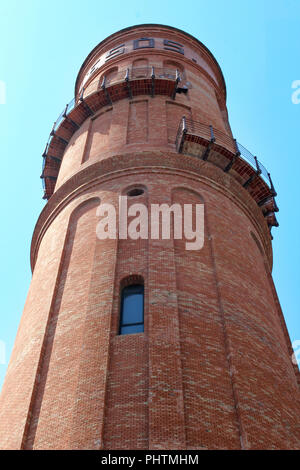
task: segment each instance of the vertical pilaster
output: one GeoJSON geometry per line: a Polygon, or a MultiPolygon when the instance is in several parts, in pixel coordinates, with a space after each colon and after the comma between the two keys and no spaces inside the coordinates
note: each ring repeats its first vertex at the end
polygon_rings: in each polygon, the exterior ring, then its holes
{"type": "Polygon", "coordinates": [[[148,273],[149,283],[149,449],[185,449],[185,431],[182,374],[181,354],[180,349],[180,338],[176,283],[176,278],[174,254],[174,240],[154,240],[150,239],[149,244],[149,269],[148,273]]]}

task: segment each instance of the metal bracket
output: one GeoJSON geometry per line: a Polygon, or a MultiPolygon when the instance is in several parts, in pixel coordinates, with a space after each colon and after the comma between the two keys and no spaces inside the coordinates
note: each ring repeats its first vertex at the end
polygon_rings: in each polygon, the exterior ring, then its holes
{"type": "MultiPolygon", "coordinates": [[[[59,140],[65,145],[68,145],[69,141],[68,141],[60,136],[56,134],[56,132],[54,130],[54,125],[50,134],[50,136],[55,137],[59,140]]],[[[55,123],[54,124],[55,126],[55,123]]]]}
{"type": "Polygon", "coordinates": [[[201,157],[203,160],[207,160],[209,156],[211,149],[212,149],[216,139],[215,139],[212,125],[209,125],[211,138],[209,143],[207,147],[204,151],[201,157]]]}
{"type": "Polygon", "coordinates": [[[80,128],[80,125],[75,122],[75,121],[68,117],[67,113],[68,105],[67,103],[65,110],[63,114],[63,116],[67,121],[73,125],[78,129],[80,128]]]}
{"type": "Polygon", "coordinates": [[[49,158],[57,162],[61,163],[62,159],[54,156],[48,155],[43,156],[45,155],[41,156],[44,158],[49,158]]]}
{"type": "Polygon", "coordinates": [[[273,202],[274,206],[274,212],[278,212],[279,210],[278,206],[277,205],[275,197],[273,195],[263,198],[260,202],[259,200],[258,206],[263,208],[263,206],[268,204],[269,202],[273,202]]]}
{"type": "Polygon", "coordinates": [[[130,83],[129,73],[129,69],[126,70],[125,80],[126,84],[130,99],[134,98],[133,97],[131,88],[130,83]]]}
{"type": "Polygon", "coordinates": [[[45,179],[49,179],[55,181],[57,180],[57,177],[51,176],[44,176],[43,174],[39,177],[45,179]]]}
{"type": "Polygon", "coordinates": [[[225,166],[224,172],[229,172],[232,167],[237,159],[241,154],[238,147],[236,139],[234,139],[235,146],[236,152],[232,159],[231,160],[226,167],[225,166]]]}
{"type": "Polygon", "coordinates": [[[244,188],[248,188],[251,183],[256,179],[256,177],[260,176],[260,175],[262,172],[260,168],[259,167],[258,161],[256,156],[254,156],[255,161],[256,165],[256,172],[249,177],[249,178],[243,185],[244,188]]]}
{"type": "Polygon", "coordinates": [[[277,192],[275,190],[271,177],[270,173],[268,173],[268,177],[270,182],[271,190],[272,195],[275,197],[277,196],[277,192]]]}
{"type": "Polygon", "coordinates": [[[104,75],[103,80],[101,86],[101,88],[104,92],[109,105],[113,106],[113,104],[110,96],[108,91],[106,87],[106,78],[104,75]]]}
{"type": "Polygon", "coordinates": [[[89,115],[94,115],[94,113],[85,101],[83,96],[85,88],[83,87],[81,95],[79,99],[80,103],[81,101],[83,105],[86,110],[88,111],[89,115]]]}
{"type": "Polygon", "coordinates": [[[43,158],[47,156],[47,154],[49,146],[49,142],[48,141],[45,147],[45,149],[42,155],[43,158]]]}
{"type": "Polygon", "coordinates": [[[55,133],[55,137],[61,142],[65,145],[68,145],[69,141],[68,141],[60,136],[56,134],[55,133]]]}
{"type": "Polygon", "coordinates": [[[151,81],[152,79],[151,88],[151,97],[153,98],[155,94],[155,77],[154,68],[152,65],[151,74],[151,81]]]}
{"type": "Polygon", "coordinates": [[[172,95],[172,99],[175,100],[177,89],[178,84],[181,80],[179,71],[176,68],[176,77],[173,91],[172,95]]]}
{"type": "Polygon", "coordinates": [[[267,221],[269,227],[276,226],[274,227],[278,227],[279,225],[278,221],[277,220],[274,212],[272,211],[267,212],[264,216],[265,218],[266,219],[271,216],[275,217],[274,218],[274,223],[270,223],[267,221]]]}
{"type": "Polygon", "coordinates": [[[185,135],[187,132],[186,118],[184,115],[182,118],[182,133],[180,143],[178,148],[178,152],[181,153],[182,151],[183,146],[185,138],[185,135]]]}
{"type": "Polygon", "coordinates": [[[243,185],[243,186],[245,189],[249,187],[250,184],[254,181],[257,176],[257,173],[256,172],[252,174],[249,178],[243,185]]]}

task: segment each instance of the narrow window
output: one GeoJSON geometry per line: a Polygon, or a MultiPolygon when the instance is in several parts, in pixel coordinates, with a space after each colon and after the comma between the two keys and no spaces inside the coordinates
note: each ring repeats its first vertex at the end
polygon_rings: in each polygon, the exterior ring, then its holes
{"type": "Polygon", "coordinates": [[[119,334],[129,334],[143,332],[144,330],[144,286],[141,284],[136,284],[132,285],[128,285],[122,289],[121,300],[121,304],[120,327],[119,334]]]}

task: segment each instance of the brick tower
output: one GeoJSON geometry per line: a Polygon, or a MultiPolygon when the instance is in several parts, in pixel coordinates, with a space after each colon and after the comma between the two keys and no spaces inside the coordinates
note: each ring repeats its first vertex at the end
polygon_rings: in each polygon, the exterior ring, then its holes
{"type": "Polygon", "coordinates": [[[219,65],[205,46],[191,35],[172,27],[150,24],[126,28],[105,39],[87,57],[76,80],[74,100],[65,108],[53,127],[43,157],[43,175],[46,203],[34,230],[31,252],[33,277],[2,392],[0,404],[0,448],[35,449],[295,449],[300,447],[299,420],[299,370],[291,361],[292,348],[271,276],[272,263],[271,228],[276,224],[276,194],[270,176],[260,162],[233,138],[227,116],[225,83],[219,65]],[[205,233],[203,249],[188,251],[181,239],[99,239],[96,235],[99,202],[113,204],[118,212],[119,195],[128,196],[128,204],[204,204],[205,233]],[[144,313],[134,320],[126,320],[126,306],[137,301],[144,313]]]}

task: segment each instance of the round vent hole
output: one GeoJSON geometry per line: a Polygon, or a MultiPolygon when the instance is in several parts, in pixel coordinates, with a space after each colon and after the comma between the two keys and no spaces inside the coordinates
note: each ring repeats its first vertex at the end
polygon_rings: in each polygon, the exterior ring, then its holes
{"type": "Polygon", "coordinates": [[[127,195],[130,197],[134,197],[142,195],[144,192],[144,190],[140,188],[135,188],[133,189],[129,191],[128,191],[127,195]]]}

